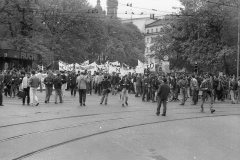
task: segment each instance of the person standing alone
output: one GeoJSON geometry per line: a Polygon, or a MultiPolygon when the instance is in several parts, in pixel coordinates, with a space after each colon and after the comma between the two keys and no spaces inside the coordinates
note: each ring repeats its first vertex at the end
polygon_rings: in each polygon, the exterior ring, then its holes
{"type": "Polygon", "coordinates": [[[168,97],[170,92],[170,88],[168,84],[167,85],[167,80],[165,77],[163,80],[163,84],[160,86],[157,94],[158,98],[157,109],[156,115],[159,116],[160,114],[160,110],[162,103],[163,105],[163,112],[162,116],[166,116],[167,104],[168,97]]]}
{"type": "Polygon", "coordinates": [[[79,92],[79,98],[80,106],[86,106],[85,101],[86,103],[86,96],[87,82],[87,78],[83,72],[78,76],[76,81],[79,92]]]}

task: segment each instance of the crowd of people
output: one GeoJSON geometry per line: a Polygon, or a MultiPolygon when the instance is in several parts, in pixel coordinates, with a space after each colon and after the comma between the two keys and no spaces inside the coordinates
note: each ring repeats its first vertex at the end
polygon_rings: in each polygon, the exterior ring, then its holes
{"type": "Polygon", "coordinates": [[[162,116],[166,116],[166,106],[168,102],[179,101],[179,105],[185,105],[187,99],[191,97],[191,101],[192,105],[197,105],[197,103],[201,103],[201,112],[204,112],[204,104],[209,101],[210,108],[210,112],[214,114],[213,104],[217,101],[223,102],[229,99],[232,104],[240,103],[240,79],[238,79],[234,76],[221,75],[203,74],[203,75],[179,73],[169,74],[165,76],[153,73],[137,74],[135,73],[122,76],[114,72],[110,74],[102,72],[94,72],[94,75],[87,71],[81,72],[47,71],[43,73],[41,70],[36,72],[34,71],[29,72],[13,70],[8,71],[3,71],[0,75],[0,106],[3,106],[3,98],[2,93],[7,97],[13,98],[17,96],[22,99],[22,105],[28,104],[26,105],[38,106],[39,102],[37,94],[38,89],[41,93],[44,89],[46,94],[45,103],[49,103],[53,91],[55,91],[55,104],[64,102],[64,96],[67,94],[65,90],[70,90],[71,96],[76,96],[77,90],[79,94],[79,100],[80,106],[86,106],[86,99],[87,95],[97,94],[97,95],[101,96],[99,104],[108,104],[108,98],[109,94],[115,95],[119,93],[122,107],[128,106],[128,94],[135,94],[135,97],[141,97],[143,102],[157,102],[157,110],[156,114],[160,116],[160,108],[163,103],[163,112],[162,116]]]}

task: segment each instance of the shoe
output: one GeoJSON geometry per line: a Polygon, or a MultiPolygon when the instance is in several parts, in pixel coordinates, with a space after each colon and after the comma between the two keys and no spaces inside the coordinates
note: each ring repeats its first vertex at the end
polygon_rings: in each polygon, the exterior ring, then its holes
{"type": "Polygon", "coordinates": [[[215,109],[211,109],[211,113],[212,115],[215,111],[215,109]]]}
{"type": "Polygon", "coordinates": [[[59,102],[62,103],[64,102],[59,102]]]}
{"type": "Polygon", "coordinates": [[[127,105],[125,106],[128,106],[128,102],[124,103],[127,105]]]}
{"type": "Polygon", "coordinates": [[[161,115],[159,114],[161,113],[156,113],[157,116],[161,115]]]}
{"type": "Polygon", "coordinates": [[[44,102],[47,103],[47,101],[44,102]]]}
{"type": "Polygon", "coordinates": [[[24,106],[26,104],[23,103],[22,105],[24,106]]]}
{"type": "Polygon", "coordinates": [[[123,107],[125,107],[123,103],[122,106],[123,107]]]}
{"type": "Polygon", "coordinates": [[[83,106],[86,106],[84,103],[83,106]]]}
{"type": "Polygon", "coordinates": [[[5,106],[2,104],[0,104],[0,106],[5,106]]]}
{"type": "Polygon", "coordinates": [[[55,104],[58,104],[56,101],[55,104]]]}
{"type": "Polygon", "coordinates": [[[184,105],[182,102],[180,105],[184,105]]]}
{"type": "Polygon", "coordinates": [[[107,103],[104,104],[107,105],[107,103]]]}
{"type": "Polygon", "coordinates": [[[102,105],[102,103],[99,104],[102,105]]]}
{"type": "Polygon", "coordinates": [[[38,106],[40,104],[38,103],[34,106],[38,106]]]}
{"type": "Polygon", "coordinates": [[[162,114],[162,116],[166,116],[166,114],[162,114]]]}
{"type": "Polygon", "coordinates": [[[81,102],[80,105],[81,106],[82,106],[81,102]]]}

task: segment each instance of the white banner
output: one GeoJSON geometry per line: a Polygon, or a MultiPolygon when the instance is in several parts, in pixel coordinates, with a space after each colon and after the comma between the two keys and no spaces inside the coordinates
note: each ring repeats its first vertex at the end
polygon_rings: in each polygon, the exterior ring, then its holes
{"type": "Polygon", "coordinates": [[[170,62],[168,61],[162,61],[162,71],[165,73],[170,73],[170,62]]]}

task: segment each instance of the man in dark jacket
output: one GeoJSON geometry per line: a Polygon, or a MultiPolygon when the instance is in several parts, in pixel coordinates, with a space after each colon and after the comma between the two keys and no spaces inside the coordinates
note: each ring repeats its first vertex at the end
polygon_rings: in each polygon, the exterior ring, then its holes
{"type": "Polygon", "coordinates": [[[54,80],[55,95],[55,104],[57,104],[57,98],[59,95],[60,103],[63,103],[62,96],[62,88],[61,90],[62,86],[62,78],[60,72],[57,72],[57,75],[54,80]]]}
{"type": "Polygon", "coordinates": [[[170,88],[168,84],[167,85],[167,80],[165,77],[163,80],[164,83],[160,86],[157,94],[158,98],[158,102],[157,105],[158,103],[157,111],[156,115],[159,116],[160,114],[160,110],[162,102],[163,104],[163,112],[162,116],[166,116],[167,104],[168,97],[170,92],[170,88]]]}
{"type": "Polygon", "coordinates": [[[0,71],[0,106],[3,106],[3,95],[2,94],[4,86],[4,76],[0,71]]]}
{"type": "Polygon", "coordinates": [[[49,103],[50,97],[52,95],[53,87],[54,77],[51,71],[50,72],[49,70],[48,75],[44,80],[45,87],[46,93],[45,103],[49,103]]]}
{"type": "Polygon", "coordinates": [[[108,98],[108,94],[110,93],[111,84],[107,76],[104,76],[104,79],[101,84],[102,86],[103,91],[102,92],[102,96],[100,104],[102,104],[105,99],[105,105],[107,105],[108,98]]]}
{"type": "Polygon", "coordinates": [[[76,82],[77,77],[75,73],[76,72],[72,72],[69,76],[69,84],[71,91],[71,96],[76,96],[77,85],[76,82]]]}

